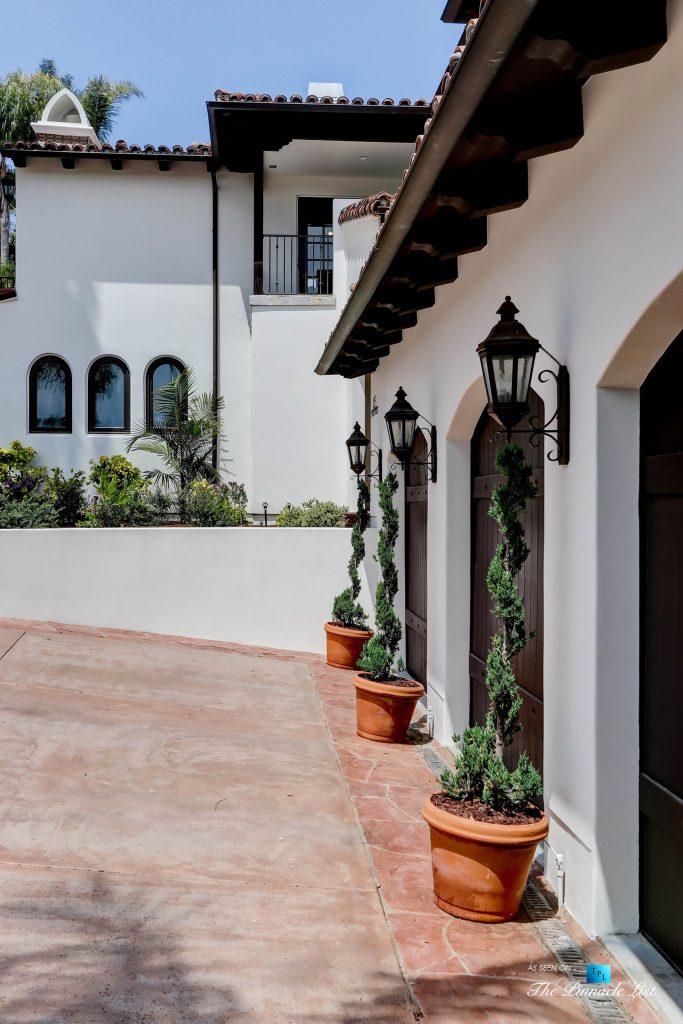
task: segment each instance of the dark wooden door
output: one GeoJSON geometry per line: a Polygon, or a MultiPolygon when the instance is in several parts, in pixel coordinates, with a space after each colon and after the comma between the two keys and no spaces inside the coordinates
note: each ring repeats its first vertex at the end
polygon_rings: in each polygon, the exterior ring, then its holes
{"type": "MultiPolygon", "coordinates": [[[[491,491],[504,478],[495,471],[495,453],[506,442],[499,425],[484,412],[473,435],[471,453],[472,477],[471,524],[471,600],[469,669],[470,673],[470,724],[481,724],[485,720],[488,704],[485,682],[486,660],[491,638],[498,625],[491,612],[491,598],[486,585],[487,570],[499,540],[498,527],[488,514],[491,491]]],[[[506,753],[506,763],[513,769],[521,752],[525,750],[540,772],[543,766],[543,465],[544,454],[543,443],[537,448],[531,445],[526,434],[513,439],[521,445],[529,462],[534,468],[534,476],[538,489],[538,497],[529,503],[525,522],[526,538],[531,551],[518,580],[520,591],[524,599],[527,628],[536,634],[516,659],[515,668],[524,702],[521,714],[522,730],[506,753]]],[[[543,423],[544,410],[542,399],[530,392],[530,416],[538,416],[543,423]]],[[[521,428],[528,428],[528,420],[520,424],[521,428]]]]}
{"type": "MultiPolygon", "coordinates": [[[[409,465],[406,469],[405,518],[406,558],[406,604],[405,613],[406,635],[406,663],[409,673],[416,679],[426,685],[427,664],[427,535],[428,485],[426,465],[409,465]]],[[[418,428],[413,449],[413,459],[426,459],[429,446],[424,434],[418,428]]]]}
{"type": "Polygon", "coordinates": [[[683,373],[683,334],[677,338],[648,377],[641,390],[641,694],[640,717],[640,809],[641,929],[678,970],[683,972],[683,522],[683,409],[680,398],[680,384],[683,373]]]}

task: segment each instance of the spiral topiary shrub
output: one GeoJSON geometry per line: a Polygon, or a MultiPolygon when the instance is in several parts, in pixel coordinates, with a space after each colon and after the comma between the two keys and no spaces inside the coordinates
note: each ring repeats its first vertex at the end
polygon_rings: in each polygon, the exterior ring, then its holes
{"type": "Polygon", "coordinates": [[[350,586],[335,598],[332,611],[332,620],[335,625],[348,629],[363,630],[367,628],[367,614],[358,601],[361,588],[359,569],[365,555],[365,547],[364,534],[368,524],[368,505],[369,493],[365,482],[359,479],[358,485],[357,515],[351,534],[352,553],[348,565],[350,586]]]}
{"type": "Polygon", "coordinates": [[[364,646],[357,667],[375,682],[390,682],[393,676],[394,661],[402,635],[402,627],[393,607],[398,587],[398,576],[394,555],[399,528],[399,515],[394,505],[394,495],[398,488],[398,479],[393,471],[379,484],[379,505],[382,516],[382,524],[379,532],[376,559],[380,567],[381,577],[376,587],[375,634],[364,646]]]}
{"type": "Polygon", "coordinates": [[[471,727],[452,739],[461,747],[454,770],[446,769],[439,778],[445,794],[461,801],[478,799],[496,810],[512,812],[525,809],[531,801],[542,794],[541,776],[523,752],[513,772],[503,763],[503,754],[521,728],[519,717],[522,701],[511,661],[524,647],[533,634],[526,631],[523,601],[515,581],[529,554],[521,519],[528,501],[536,496],[536,487],[531,478],[532,470],[518,444],[509,443],[496,455],[496,467],[506,478],[492,493],[489,513],[499,526],[501,539],[488,570],[487,586],[493,602],[493,614],[501,624],[492,638],[487,661],[486,685],[490,703],[485,725],[471,727]]]}

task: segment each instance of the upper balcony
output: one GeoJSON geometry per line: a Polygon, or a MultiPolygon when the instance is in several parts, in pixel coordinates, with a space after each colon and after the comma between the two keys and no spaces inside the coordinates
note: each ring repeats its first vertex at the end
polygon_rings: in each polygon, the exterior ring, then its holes
{"type": "Polygon", "coordinates": [[[322,228],[314,233],[300,234],[264,234],[263,239],[263,257],[261,263],[256,262],[254,288],[255,294],[275,295],[333,295],[333,233],[331,228],[322,228]]]}

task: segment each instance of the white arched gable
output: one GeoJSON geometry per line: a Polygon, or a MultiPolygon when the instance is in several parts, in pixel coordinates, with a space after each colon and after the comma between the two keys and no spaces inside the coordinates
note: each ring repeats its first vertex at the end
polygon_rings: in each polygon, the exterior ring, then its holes
{"type": "Polygon", "coordinates": [[[45,107],[40,121],[31,125],[37,137],[62,138],[67,141],[89,142],[99,147],[100,143],[94,130],[78,97],[70,89],[63,88],[50,99],[45,107]]]}

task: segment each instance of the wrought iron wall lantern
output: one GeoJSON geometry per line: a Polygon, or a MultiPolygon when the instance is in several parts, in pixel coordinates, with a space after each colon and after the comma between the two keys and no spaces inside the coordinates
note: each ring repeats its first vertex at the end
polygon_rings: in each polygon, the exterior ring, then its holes
{"type": "Polygon", "coordinates": [[[488,399],[487,411],[504,428],[509,441],[513,433],[530,435],[530,443],[537,447],[544,436],[555,441],[556,449],[548,453],[548,459],[565,466],[569,461],[569,403],[570,393],[568,368],[563,365],[534,338],[529,335],[525,327],[515,319],[518,311],[509,295],[497,311],[500,321],[494,326],[486,340],[476,349],[480,358],[488,399]],[[515,429],[518,423],[529,414],[529,395],[535,358],[540,348],[557,364],[557,371],[546,369],[539,372],[538,379],[542,384],[551,377],[555,379],[557,390],[557,408],[552,417],[543,424],[537,416],[529,418],[530,429],[515,429]]]}
{"type": "Polygon", "coordinates": [[[361,431],[360,424],[356,422],[353,431],[346,442],[351,471],[359,478],[362,473],[375,480],[382,481],[382,452],[380,448],[369,440],[361,431]],[[377,469],[372,473],[368,459],[372,455],[373,451],[377,460],[377,469]]]}
{"type": "Polygon", "coordinates": [[[385,416],[392,451],[404,470],[407,465],[426,465],[428,479],[435,483],[437,476],[437,444],[436,427],[409,404],[404,388],[400,387],[396,393],[396,400],[385,416]],[[424,459],[410,459],[414,444],[417,421],[423,419],[430,429],[430,448],[424,459]]]}

